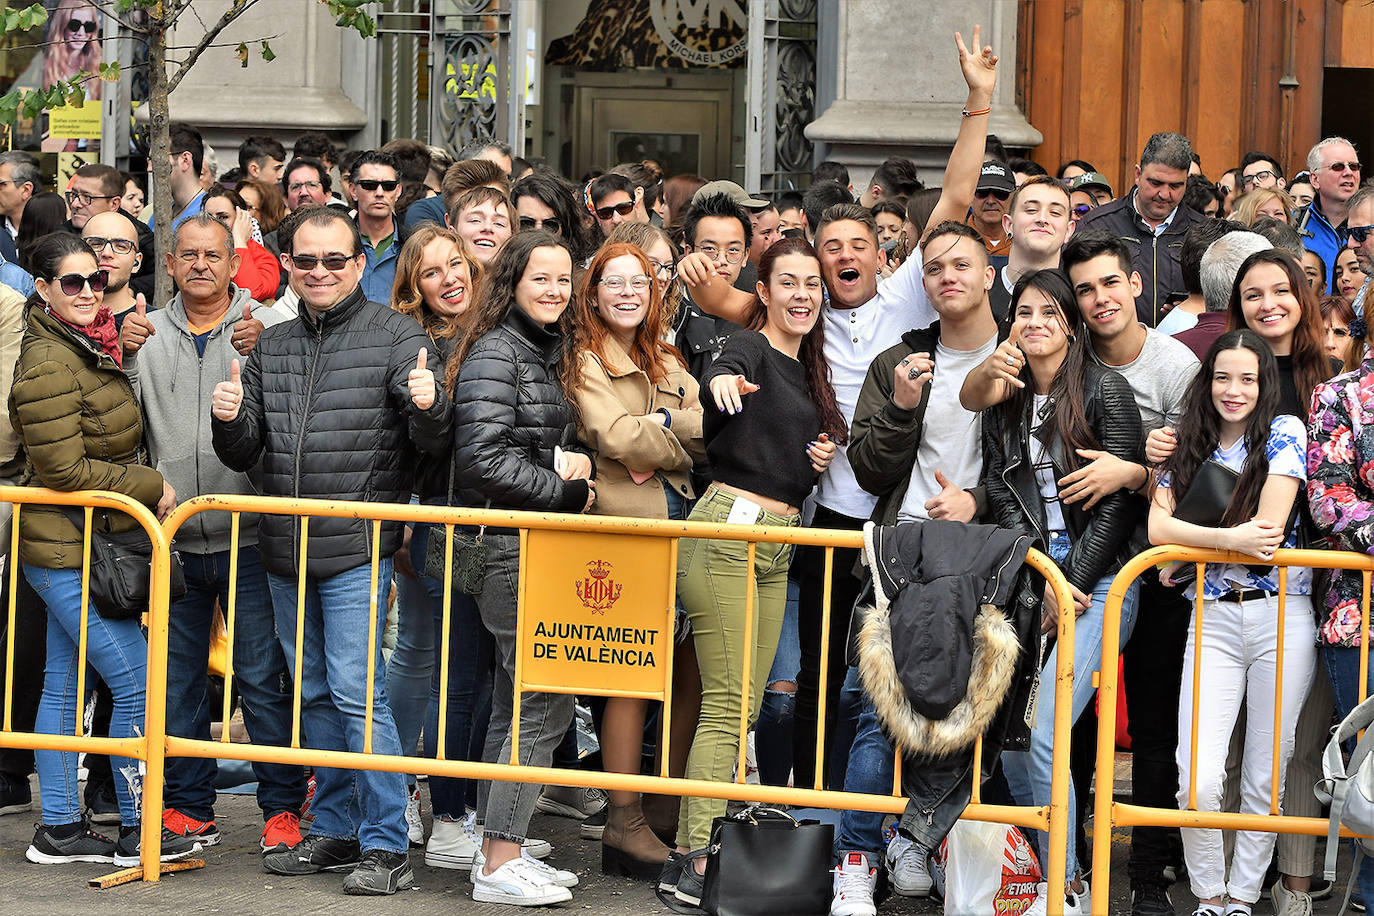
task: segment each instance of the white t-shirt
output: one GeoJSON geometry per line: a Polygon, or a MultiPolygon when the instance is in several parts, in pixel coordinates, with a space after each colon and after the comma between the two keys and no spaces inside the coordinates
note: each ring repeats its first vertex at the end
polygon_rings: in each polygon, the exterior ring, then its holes
{"type": "Polygon", "coordinates": [[[1049,395],[1034,394],[1033,399],[1033,423],[1030,438],[1030,456],[1041,497],[1047,532],[1065,531],[1066,529],[1057,481],[1050,453],[1037,434],[1049,410],[1049,395]]]}
{"type": "Polygon", "coordinates": [[[1121,366],[1105,364],[1091,348],[1092,359],[1123,376],[1131,388],[1141,416],[1142,433],[1146,435],[1155,429],[1176,424],[1181,411],[1182,397],[1200,366],[1199,360],[1186,345],[1151,328],[1146,328],[1147,338],[1140,352],[1133,361],[1121,366]]]}
{"type": "Polygon", "coordinates": [[[995,334],[981,347],[972,351],[953,350],[939,343],[934,356],[935,368],[922,426],[922,433],[907,491],[903,497],[897,519],[902,522],[929,519],[925,504],[942,490],[935,478],[936,471],[940,470],[950,482],[963,489],[970,489],[979,483],[983,469],[980,413],[965,410],[959,402],[959,392],[967,375],[995,350],[997,342],[995,334]]]}
{"type": "MultiPolygon", "coordinates": [[[[825,324],[825,356],[830,367],[837,404],[847,424],[852,424],[858,397],[870,366],[878,355],[898,343],[908,330],[928,328],[938,317],[926,296],[922,282],[922,265],[919,253],[915,252],[879,287],[876,295],[863,305],[847,309],[833,307],[827,303],[821,312],[825,324]]],[[[817,503],[831,510],[856,519],[869,519],[877,499],[860,487],[848,462],[845,447],[840,447],[826,472],[820,477],[816,494],[817,503]]]]}

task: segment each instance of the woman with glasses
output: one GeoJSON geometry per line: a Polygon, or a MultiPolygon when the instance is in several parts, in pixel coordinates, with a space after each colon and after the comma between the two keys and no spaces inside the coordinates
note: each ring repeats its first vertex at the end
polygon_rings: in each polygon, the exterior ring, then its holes
{"type": "MultiPolygon", "coordinates": [[[[646,253],[633,245],[609,242],[595,255],[574,303],[574,359],[564,363],[563,383],[579,413],[579,439],[594,453],[597,470],[597,499],[592,511],[598,514],[652,518],[684,518],[686,503],[694,497],[689,475],[695,461],[704,460],[699,389],[678,352],[661,338],[664,285],[646,253]]],[[[657,877],[670,852],[646,822],[638,792],[611,791],[608,818],[602,839],[602,871],[650,879],[657,877]]],[[[608,698],[601,723],[600,746],[606,772],[640,773],[647,700],[608,698]]],[[[685,642],[674,646],[674,675],[687,663],[695,670],[695,657],[685,642]]],[[[648,623],[662,610],[645,607],[637,609],[648,623]]]]}
{"type": "MultiPolygon", "coordinates": [[[[107,279],[90,248],[78,236],[59,232],[43,237],[33,247],[36,293],[28,302],[27,324],[11,392],[11,420],[23,445],[32,484],[63,491],[106,490],[128,495],[165,518],[176,505],[176,494],[156,470],[143,464],[143,421],[131,384],[122,367],[123,356],[111,313],[102,301],[107,279]]],[[[48,609],[45,679],[35,730],[52,735],[75,735],[87,697],[76,696],[82,623],[83,533],[79,515],[55,506],[31,506],[19,513],[20,557],[24,574],[48,609]]],[[[79,798],[76,752],[36,750],[43,814],[25,858],[36,863],[100,862],[129,866],[138,864],[141,784],[138,761],[111,754],[122,825],[116,841],[90,831],[79,798]]],[[[114,697],[109,737],[128,738],[142,733],[147,647],[137,618],[107,619],[89,604],[86,609],[86,664],[95,669],[114,697]]],[[[138,524],[125,513],[95,509],[91,523],[110,533],[131,531],[138,524]]],[[[162,859],[179,858],[200,849],[198,842],[163,831],[162,859]]]]}
{"type": "Polygon", "coordinates": [[[568,241],[573,251],[575,263],[581,265],[588,262],[595,250],[591,244],[577,210],[577,189],[563,177],[548,169],[537,169],[515,182],[511,189],[511,199],[515,208],[518,232],[542,229],[563,237],[568,241]]]}
{"type": "Polygon", "coordinates": [[[240,257],[240,268],[231,280],[235,286],[247,290],[254,300],[268,304],[276,298],[281,279],[281,268],[279,262],[261,242],[261,232],[245,201],[236,191],[216,185],[212,187],[202,199],[202,210],[217,218],[231,229],[236,252],[240,257]]]}

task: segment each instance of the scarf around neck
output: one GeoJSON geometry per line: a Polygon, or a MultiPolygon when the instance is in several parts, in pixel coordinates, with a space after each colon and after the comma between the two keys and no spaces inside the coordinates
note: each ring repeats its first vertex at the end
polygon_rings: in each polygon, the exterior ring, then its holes
{"type": "Polygon", "coordinates": [[[118,340],[118,332],[113,313],[109,307],[102,304],[98,310],[94,321],[88,326],[77,325],[63,318],[48,304],[47,310],[56,320],[93,342],[99,350],[112,358],[118,366],[122,368],[122,350],[118,340]]]}

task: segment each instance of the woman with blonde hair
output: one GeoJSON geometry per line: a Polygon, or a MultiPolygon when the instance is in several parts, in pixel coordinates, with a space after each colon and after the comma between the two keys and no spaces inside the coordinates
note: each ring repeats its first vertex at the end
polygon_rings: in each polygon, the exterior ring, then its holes
{"type": "MultiPolygon", "coordinates": [[[[694,463],[705,459],[699,389],[677,349],[662,340],[663,287],[646,252],[632,244],[608,242],[593,259],[574,303],[574,359],[564,362],[563,387],[577,408],[579,439],[594,453],[597,469],[597,499],[591,511],[598,514],[653,518],[684,518],[687,501],[694,497],[689,475],[694,463]]],[[[646,822],[638,792],[611,791],[607,824],[602,839],[603,872],[655,879],[671,853],[646,822]]],[[[601,752],[606,772],[639,773],[647,700],[608,697],[601,726],[601,752]]],[[[675,644],[675,656],[689,655],[693,669],[696,661],[685,642],[675,644]]],[[[656,608],[640,608],[652,620],[656,608]]]]}
{"type": "MultiPolygon", "coordinates": [[[[425,757],[437,756],[438,701],[441,691],[447,693],[445,759],[479,760],[486,727],[480,711],[490,702],[492,642],[479,617],[474,598],[455,589],[451,595],[447,683],[441,683],[444,578],[439,570],[426,568],[425,560],[435,526],[417,521],[408,534],[407,549],[397,553],[397,645],[387,668],[386,690],[403,748],[413,751],[423,730],[425,757]]],[[[398,255],[391,308],[416,319],[431,341],[425,358],[435,367],[443,366],[469,322],[482,269],[457,232],[425,222],[409,236],[398,255]]],[[[429,781],[433,824],[425,856],[427,866],[445,868],[469,868],[478,843],[468,805],[476,806],[476,787],[469,780],[434,776],[429,781]]],[[[455,505],[451,452],[442,456],[419,453],[415,487],[416,499],[424,505],[455,505]]],[[[418,792],[411,778],[407,819],[412,841],[424,842],[418,792]]]]}
{"type": "Polygon", "coordinates": [[[1256,188],[1245,193],[1235,200],[1231,218],[1247,226],[1251,226],[1260,219],[1271,218],[1291,225],[1294,206],[1293,200],[1284,190],[1277,188],[1256,188]]]}
{"type": "MultiPolygon", "coordinates": [[[[101,16],[96,6],[89,0],[59,0],[57,6],[50,12],[46,29],[42,87],[46,89],[82,72],[95,75],[102,61],[102,50],[100,42],[101,16]]],[[[99,100],[102,96],[102,82],[92,77],[83,83],[86,100],[99,100]]]]}

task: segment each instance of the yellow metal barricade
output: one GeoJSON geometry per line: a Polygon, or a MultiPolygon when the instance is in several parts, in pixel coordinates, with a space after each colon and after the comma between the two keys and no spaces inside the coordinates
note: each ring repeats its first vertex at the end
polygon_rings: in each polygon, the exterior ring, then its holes
{"type": "MultiPolygon", "coordinates": [[[[751,576],[757,543],[785,543],[825,548],[827,561],[819,657],[827,658],[834,548],[863,548],[862,532],[752,526],[412,505],[238,496],[202,496],[182,503],[163,525],[169,540],[189,517],[207,511],[230,512],[232,534],[224,720],[220,741],[165,737],[166,756],[225,758],[299,765],[325,766],[706,797],[755,802],[901,813],[907,801],[901,793],[899,756],[892,795],[872,795],[822,790],[819,766],[813,788],[799,788],[746,784],[744,760],[749,704],[748,677],[740,713],[740,748],[736,781],[727,783],[667,777],[667,743],[671,715],[672,637],[678,542],[685,537],[747,541],[751,576]],[[437,759],[371,754],[372,692],[368,693],[363,753],[315,750],[301,742],[299,678],[295,686],[291,747],[262,746],[229,741],[228,706],[233,668],[238,539],[243,512],[301,517],[297,596],[304,596],[310,517],[354,518],[367,521],[371,530],[374,615],[369,646],[369,677],[373,677],[377,608],[378,536],[383,520],[434,524],[431,535],[451,538],[454,525],[485,525],[519,530],[521,549],[519,587],[520,612],[513,720],[518,722],[521,690],[637,697],[663,701],[664,770],[651,776],[443,759],[445,714],[440,706],[437,759]],[[583,620],[565,619],[563,628],[525,613],[534,582],[556,581],[583,620]],[[605,621],[625,588],[640,590],[660,612],[648,614],[631,627],[605,621]],[[589,680],[568,662],[593,658],[617,661],[631,673],[619,682],[589,680]],[[569,639],[597,626],[623,629],[610,639],[569,639]]],[[[1051,805],[1037,808],[982,804],[979,780],[975,778],[965,818],[1040,829],[1049,833],[1049,860],[1043,864],[1051,892],[1050,913],[1062,912],[1068,823],[1069,755],[1073,653],[1059,653],[1051,805]]],[[[1070,588],[1049,557],[1032,550],[1027,562],[1051,581],[1061,606],[1072,606],[1070,588]]],[[[445,588],[439,679],[447,684],[450,588],[445,588]]],[[[819,760],[824,743],[826,671],[820,673],[817,747],[819,760]]],[[[302,664],[303,601],[297,600],[295,671],[302,664]]],[[[1073,645],[1073,616],[1064,614],[1059,631],[1060,644],[1073,645]]],[[[981,766],[981,741],[975,746],[974,773],[981,766]]],[[[752,626],[752,597],[746,607],[747,626],[752,626]]]]}
{"type": "Polygon", "coordinates": [[[158,881],[160,873],[204,866],[200,859],[160,864],[161,819],[164,761],[162,735],[165,731],[165,698],[168,630],[169,538],[148,508],[129,497],[111,492],[89,491],[63,492],[31,487],[0,487],[0,502],[13,505],[9,546],[9,586],[6,603],[5,673],[3,719],[0,723],[0,746],[119,755],[144,761],[144,778],[140,865],[91,882],[104,888],[134,880],[158,881]],[[142,736],[119,739],[83,736],[84,717],[78,715],[75,735],[57,735],[14,732],[12,726],[13,684],[18,577],[22,575],[19,563],[19,524],[25,505],[36,505],[84,508],[81,633],[78,641],[77,696],[84,703],[88,628],[92,510],[98,508],[118,511],[133,517],[150,537],[152,548],[150,602],[146,621],[148,633],[147,692],[142,736]]]}
{"type": "MultiPolygon", "coordinates": [[[[1352,552],[1325,550],[1279,550],[1272,565],[1279,568],[1277,660],[1270,806],[1267,815],[1197,811],[1197,766],[1199,672],[1203,663],[1200,643],[1203,599],[1199,593],[1194,602],[1193,694],[1179,699],[1191,703],[1191,734],[1178,737],[1191,743],[1192,770],[1188,775],[1188,804],[1182,809],[1163,809],[1116,803],[1112,794],[1117,719],[1113,714],[1099,717],[1093,835],[1093,883],[1102,891],[1092,896],[1092,912],[1097,916],[1108,914],[1112,828],[1144,826],[1244,830],[1325,836],[1329,825],[1328,819],[1285,816],[1280,813],[1279,780],[1280,718],[1282,714],[1284,619],[1287,611],[1286,581],[1290,569],[1311,568],[1357,570],[1362,573],[1360,700],[1366,697],[1371,574],[1374,570],[1374,557],[1352,552]]],[[[1196,581],[1202,583],[1207,563],[1255,564],[1255,558],[1237,553],[1164,545],[1137,555],[1122,568],[1111,585],[1105,612],[1099,692],[1100,709],[1117,709],[1119,624],[1124,595],[1137,577],[1157,575],[1156,566],[1177,562],[1196,564],[1196,581]]],[[[1147,684],[1133,689],[1150,689],[1147,684]]],[[[1151,610],[1141,607],[1141,615],[1151,610]]]]}

